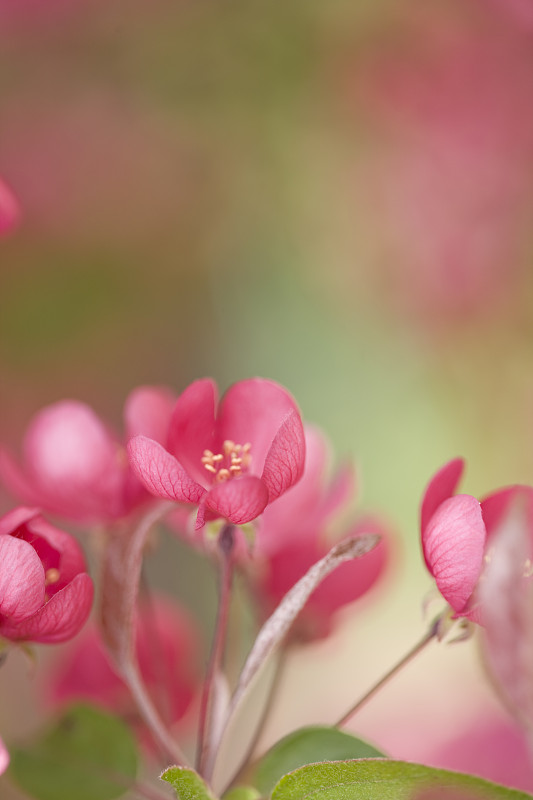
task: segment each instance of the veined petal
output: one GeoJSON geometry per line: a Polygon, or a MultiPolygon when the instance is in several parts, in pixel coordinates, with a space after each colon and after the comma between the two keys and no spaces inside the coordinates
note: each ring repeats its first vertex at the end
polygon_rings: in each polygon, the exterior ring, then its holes
{"type": "Polygon", "coordinates": [[[52,596],[50,600],[35,613],[14,626],[9,619],[0,622],[0,636],[14,640],[28,640],[44,643],[55,643],[65,641],[76,635],[87,620],[91,609],[93,597],[93,582],[87,573],[83,573],[76,576],[68,585],[52,596]]]}
{"type": "Polygon", "coordinates": [[[17,622],[34,614],[43,604],[45,597],[45,574],[43,566],[34,548],[28,542],[9,535],[0,535],[0,615],[5,616],[9,622],[17,622]]]}
{"type": "Polygon", "coordinates": [[[296,410],[291,410],[286,416],[276,434],[266,457],[262,477],[268,488],[270,502],[276,499],[299,480],[303,473],[305,461],[305,438],[301,418],[296,410]]]}
{"type": "Polygon", "coordinates": [[[263,511],[267,504],[269,499],[268,489],[262,480],[254,476],[245,476],[214,485],[205,498],[205,507],[237,525],[252,521],[263,511]]]}
{"type": "Polygon", "coordinates": [[[422,542],[425,560],[441,594],[458,614],[463,610],[472,594],[482,571],[486,532],[479,502],[471,495],[457,495],[442,502],[432,516],[422,535],[422,542]]]}
{"type": "Polygon", "coordinates": [[[148,490],[155,496],[176,501],[195,504],[200,501],[206,490],[190,477],[176,458],[167,451],[158,443],[143,436],[135,436],[128,444],[128,453],[133,471],[148,490]]]}
{"type": "Polygon", "coordinates": [[[175,403],[175,398],[172,392],[164,387],[141,386],[132,391],[126,401],[124,415],[125,419],[126,441],[137,435],[143,435],[164,445],[167,443],[169,425],[175,403]]]}
{"type": "Polygon", "coordinates": [[[421,532],[423,534],[433,514],[442,502],[452,496],[456,490],[464,470],[465,463],[463,458],[456,458],[446,463],[431,479],[426,488],[423,498],[421,508],[421,532]]]}
{"type": "Polygon", "coordinates": [[[275,437],[287,416],[292,412],[299,418],[299,412],[295,401],[287,390],[275,382],[266,379],[255,378],[241,381],[231,386],[225,394],[221,402],[217,423],[218,446],[226,439],[241,444],[251,443],[251,473],[257,475],[262,473],[267,455],[275,437]]]}
{"type": "Polygon", "coordinates": [[[168,442],[168,449],[179,461],[192,478],[205,487],[210,486],[211,482],[209,474],[203,467],[201,460],[205,449],[213,450],[216,445],[214,441],[215,423],[215,412],[217,401],[217,386],[211,379],[202,379],[194,382],[178,397],[170,422],[168,442]]]}

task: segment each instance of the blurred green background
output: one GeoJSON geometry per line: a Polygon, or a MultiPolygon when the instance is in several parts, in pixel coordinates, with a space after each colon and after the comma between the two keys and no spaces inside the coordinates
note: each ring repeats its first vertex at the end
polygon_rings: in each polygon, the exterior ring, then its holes
{"type": "MultiPolygon", "coordinates": [[[[417,513],[423,487],[445,460],[461,454],[469,461],[464,490],[479,495],[506,483],[533,482],[533,336],[532,303],[533,28],[513,4],[477,0],[416,2],[321,0],[194,0],[0,1],[0,172],[19,198],[23,217],[19,229],[0,243],[0,438],[16,448],[28,420],[42,405],[67,397],[84,400],[119,429],[124,398],[139,383],[168,384],[178,392],[195,378],[212,375],[221,387],[256,374],[280,381],[295,395],[305,417],[327,431],[338,457],[354,458],[360,474],[359,508],[382,512],[395,530],[394,563],[380,594],[354,614],[345,614],[334,640],[314,646],[314,659],[296,654],[286,677],[283,708],[271,725],[270,736],[306,721],[331,721],[422,633],[420,601],[431,585],[419,555],[417,513]],[[318,699],[313,707],[301,695],[302,670],[318,699]]],[[[436,739],[490,702],[473,645],[429,655],[352,726],[387,745],[391,718],[400,728],[415,691],[436,739]]],[[[34,700],[23,674],[17,697],[7,687],[21,668],[15,657],[0,677],[0,720],[6,739],[34,726],[34,700]]],[[[152,571],[168,588],[189,580],[179,558],[170,574],[168,553],[152,571]]],[[[419,735],[404,733],[399,756],[424,757],[419,735]]],[[[192,583],[181,592],[192,601],[192,583]]]]}

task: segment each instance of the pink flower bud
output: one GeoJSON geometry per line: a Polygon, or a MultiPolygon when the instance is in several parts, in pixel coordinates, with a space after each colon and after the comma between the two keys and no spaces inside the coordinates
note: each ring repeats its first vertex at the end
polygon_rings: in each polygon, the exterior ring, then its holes
{"type": "Polygon", "coordinates": [[[12,231],[15,226],[19,223],[20,213],[19,205],[14,195],[6,183],[0,179],[0,236],[4,235],[12,231]]]}

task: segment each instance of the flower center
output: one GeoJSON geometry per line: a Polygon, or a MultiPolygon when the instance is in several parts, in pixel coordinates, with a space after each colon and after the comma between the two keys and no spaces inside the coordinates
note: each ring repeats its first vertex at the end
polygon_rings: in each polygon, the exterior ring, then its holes
{"type": "Polygon", "coordinates": [[[45,573],[45,586],[52,585],[58,582],[60,578],[60,571],[56,568],[49,568],[45,573]]]}
{"type": "Polygon", "coordinates": [[[223,482],[236,477],[240,476],[247,471],[251,463],[251,444],[247,443],[243,445],[237,444],[230,440],[224,440],[222,447],[222,453],[215,454],[208,449],[204,450],[201,461],[207,471],[212,474],[216,482],[223,482]]]}

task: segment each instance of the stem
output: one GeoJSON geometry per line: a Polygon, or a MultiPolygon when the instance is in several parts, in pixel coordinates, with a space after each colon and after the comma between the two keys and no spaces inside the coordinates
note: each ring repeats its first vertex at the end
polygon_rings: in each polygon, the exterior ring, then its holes
{"type": "Polygon", "coordinates": [[[335,725],[335,727],[341,727],[347,723],[354,714],[358,711],[394,676],[405,666],[415,658],[438,634],[438,624],[441,619],[438,619],[418,643],[408,651],[404,657],[398,662],[373,686],[341,717],[335,725]]]}
{"type": "Polygon", "coordinates": [[[177,766],[187,765],[187,759],[165,725],[151,699],[135,665],[131,663],[121,669],[121,674],[129,689],[141,717],[151,732],[155,740],[166,755],[177,766]]]}
{"type": "Polygon", "coordinates": [[[222,530],[219,536],[218,543],[221,565],[219,585],[219,598],[216,622],[203,690],[200,709],[197,752],[197,770],[204,778],[209,779],[211,775],[213,763],[212,752],[212,717],[215,686],[215,680],[221,666],[227,631],[233,574],[234,526],[228,523],[222,530]]]}

